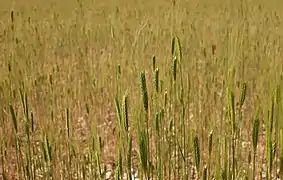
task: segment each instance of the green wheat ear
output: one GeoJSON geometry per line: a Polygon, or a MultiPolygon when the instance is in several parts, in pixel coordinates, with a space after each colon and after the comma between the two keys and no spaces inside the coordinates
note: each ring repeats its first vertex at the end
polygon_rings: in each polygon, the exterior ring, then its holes
{"type": "Polygon", "coordinates": [[[168,107],[167,106],[168,99],[168,95],[167,91],[165,91],[164,96],[164,108],[168,107]]]}
{"type": "Polygon", "coordinates": [[[119,63],[117,66],[117,77],[120,78],[121,76],[121,65],[119,63]]]}
{"type": "Polygon", "coordinates": [[[127,95],[126,93],[123,97],[122,111],[123,115],[123,122],[125,131],[128,132],[129,127],[128,116],[128,104],[127,99],[127,95]]]}
{"type": "Polygon", "coordinates": [[[203,180],[207,180],[207,167],[205,166],[203,170],[203,180]]]}
{"type": "Polygon", "coordinates": [[[200,161],[200,153],[199,144],[199,140],[197,136],[195,136],[194,139],[194,150],[195,164],[197,170],[199,173],[200,161]]]}
{"type": "Polygon", "coordinates": [[[14,13],[13,9],[10,13],[10,17],[12,24],[14,21],[14,13]]]}
{"type": "Polygon", "coordinates": [[[159,69],[157,68],[156,67],[155,71],[154,75],[155,73],[154,78],[154,83],[156,92],[159,92],[159,69]]]}
{"type": "Polygon", "coordinates": [[[147,170],[148,166],[147,161],[148,161],[147,146],[147,139],[145,130],[141,130],[139,133],[138,144],[138,148],[139,152],[140,162],[142,169],[145,175],[146,173],[147,175],[147,170]]]}
{"type": "Polygon", "coordinates": [[[14,19],[15,15],[14,17],[14,12],[13,9],[10,13],[10,18],[12,23],[11,28],[13,32],[14,29],[14,23],[15,17],[14,19]]]}
{"type": "Polygon", "coordinates": [[[34,132],[34,116],[32,110],[30,114],[31,120],[31,131],[34,132]]]}
{"type": "Polygon", "coordinates": [[[146,81],[145,72],[143,72],[145,71],[141,72],[140,76],[140,80],[142,95],[144,109],[147,114],[148,114],[148,94],[147,90],[146,81]]]}
{"type": "Polygon", "coordinates": [[[155,118],[155,124],[156,130],[158,137],[160,135],[160,131],[159,118],[160,113],[156,113],[155,118]]]}
{"type": "Polygon", "coordinates": [[[213,135],[213,131],[211,131],[209,135],[209,155],[211,155],[212,151],[212,141],[213,135]]]}
{"type": "Polygon", "coordinates": [[[70,109],[66,108],[66,129],[67,133],[66,131],[67,135],[68,139],[70,136],[70,121],[69,114],[69,110],[70,109]]]}
{"type": "Polygon", "coordinates": [[[182,60],[182,56],[181,45],[179,37],[175,36],[174,38],[173,36],[172,43],[171,52],[174,60],[175,57],[179,62],[179,64],[182,60]]]}
{"type": "Polygon", "coordinates": [[[154,55],[152,58],[152,64],[153,72],[156,68],[156,57],[154,55]]]}

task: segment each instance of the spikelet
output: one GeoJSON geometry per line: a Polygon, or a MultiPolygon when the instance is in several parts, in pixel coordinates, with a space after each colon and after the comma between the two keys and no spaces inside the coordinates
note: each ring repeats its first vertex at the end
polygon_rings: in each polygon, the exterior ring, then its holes
{"type": "Polygon", "coordinates": [[[205,166],[203,170],[203,180],[207,180],[207,167],[205,166]]]}
{"type": "Polygon", "coordinates": [[[155,126],[158,137],[160,134],[160,128],[159,117],[160,113],[156,113],[155,118],[155,126]]]}
{"type": "Polygon", "coordinates": [[[124,129],[127,133],[129,129],[128,113],[128,104],[127,99],[127,95],[126,93],[123,97],[122,108],[123,121],[124,129]]]}
{"type": "Polygon", "coordinates": [[[152,58],[152,64],[153,72],[156,68],[156,57],[154,55],[152,58]]]}
{"type": "Polygon", "coordinates": [[[157,67],[154,72],[154,83],[155,89],[158,94],[159,91],[159,70],[157,67]]]}
{"type": "Polygon", "coordinates": [[[140,81],[142,94],[143,106],[146,113],[147,115],[148,113],[148,94],[147,90],[146,81],[145,72],[143,72],[145,71],[141,72],[140,77],[140,81]]]}
{"type": "Polygon", "coordinates": [[[209,151],[209,155],[211,155],[212,151],[212,143],[213,131],[211,131],[209,135],[209,149],[208,147],[209,151]]]}
{"type": "Polygon", "coordinates": [[[194,144],[193,142],[194,146],[194,150],[195,164],[197,171],[199,171],[200,163],[200,152],[199,145],[199,141],[197,136],[195,136],[194,139],[194,144]]]}

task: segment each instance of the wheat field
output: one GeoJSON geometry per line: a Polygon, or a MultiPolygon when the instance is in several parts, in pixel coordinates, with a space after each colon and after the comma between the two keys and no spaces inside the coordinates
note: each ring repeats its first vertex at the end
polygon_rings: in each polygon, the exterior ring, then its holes
{"type": "Polygon", "coordinates": [[[283,179],[283,102],[281,98],[283,91],[283,11],[283,3],[279,0],[271,0],[267,2],[262,0],[216,0],[212,1],[198,0],[145,1],[141,0],[108,0],[102,1],[86,0],[54,1],[16,0],[12,2],[0,1],[0,180],[73,179],[158,180],[221,179],[225,180],[252,179],[283,179]]]}

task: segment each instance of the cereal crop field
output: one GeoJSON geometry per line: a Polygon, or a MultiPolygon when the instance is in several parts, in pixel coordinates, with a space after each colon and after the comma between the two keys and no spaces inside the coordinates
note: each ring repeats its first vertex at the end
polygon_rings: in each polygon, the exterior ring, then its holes
{"type": "Polygon", "coordinates": [[[265,1],[261,0],[157,0],[153,1],[137,0],[106,0],[102,1],[86,0],[48,0],[44,1],[28,0],[3,1],[0,4],[0,180],[35,180],[39,179],[64,180],[80,179],[85,180],[169,180],[220,179],[227,180],[252,179],[283,179],[283,4],[282,0],[265,1]]]}

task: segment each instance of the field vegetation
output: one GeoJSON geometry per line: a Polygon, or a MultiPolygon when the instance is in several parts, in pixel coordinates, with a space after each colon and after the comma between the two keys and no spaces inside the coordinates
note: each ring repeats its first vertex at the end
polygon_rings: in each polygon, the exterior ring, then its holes
{"type": "Polygon", "coordinates": [[[278,0],[263,1],[243,0],[235,1],[173,0],[137,1],[125,0],[118,1],[108,0],[98,2],[88,0],[52,1],[18,0],[13,2],[5,1],[0,2],[0,174],[2,180],[69,179],[154,179],[158,180],[217,179],[229,180],[248,179],[283,179],[283,48],[282,2],[278,0]]]}

